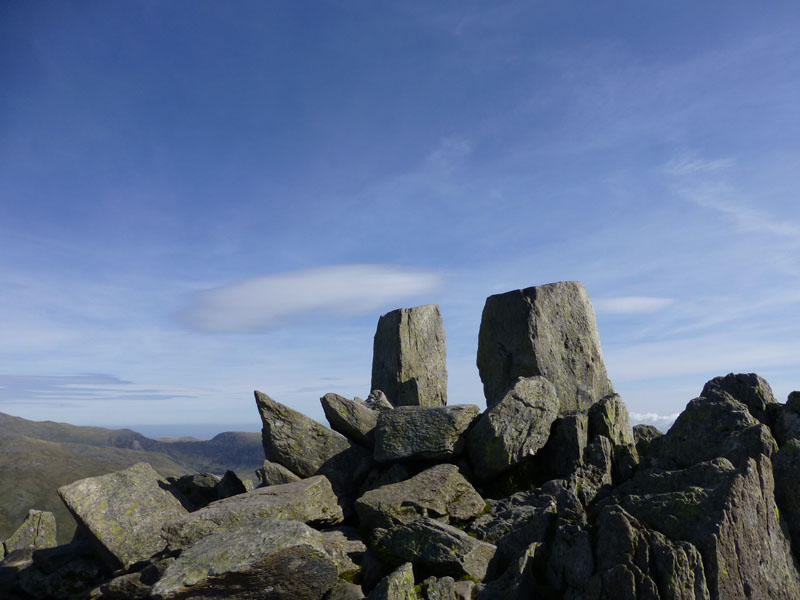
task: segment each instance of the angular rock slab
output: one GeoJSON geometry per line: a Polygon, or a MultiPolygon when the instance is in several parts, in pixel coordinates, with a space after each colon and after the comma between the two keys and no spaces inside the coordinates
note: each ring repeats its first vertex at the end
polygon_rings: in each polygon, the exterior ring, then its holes
{"type": "Polygon", "coordinates": [[[266,519],[259,523],[229,531],[222,531],[201,540],[181,553],[152,588],[152,597],[163,600],[191,598],[295,600],[319,600],[336,584],[338,573],[336,565],[324,550],[321,533],[299,522],[275,519],[266,519]]]}
{"type": "Polygon", "coordinates": [[[386,528],[422,517],[429,517],[448,522],[451,518],[458,521],[463,521],[479,515],[485,509],[486,503],[473,487],[460,473],[457,467],[451,464],[441,464],[430,468],[405,481],[388,485],[369,491],[356,501],[355,510],[359,517],[361,526],[369,529],[386,528]]]}
{"type": "Polygon", "coordinates": [[[543,377],[518,378],[500,401],[485,411],[468,435],[468,453],[477,477],[484,481],[488,481],[534,454],[545,445],[550,434],[551,426],[559,413],[559,402],[553,384],[543,377]]]}
{"type": "Polygon", "coordinates": [[[744,374],[729,373],[725,376],[716,377],[708,381],[704,386],[700,396],[710,398],[727,394],[746,405],[754,418],[767,425],[771,425],[769,415],[770,408],[777,404],[771,388],[766,380],[754,373],[744,374]]]}
{"type": "Polygon", "coordinates": [[[50,512],[31,509],[25,520],[15,532],[0,545],[0,560],[3,556],[3,547],[6,555],[18,550],[51,548],[57,546],[56,533],[56,523],[54,515],[50,512]]]}
{"type": "Polygon", "coordinates": [[[560,403],[560,412],[588,409],[591,403],[614,392],[605,368],[594,311],[586,291],[580,282],[559,282],[490,296],[484,306],[479,333],[477,364],[489,408],[500,401],[510,386],[520,377],[544,376],[554,384],[560,403]]]}
{"type": "Polygon", "coordinates": [[[446,341],[440,310],[437,305],[426,305],[413,308],[395,310],[380,317],[374,339],[371,389],[382,390],[394,406],[445,406],[447,399],[446,341]]]}
{"type": "Polygon", "coordinates": [[[84,479],[59,488],[58,493],[76,520],[88,530],[100,547],[102,557],[113,567],[126,567],[143,560],[164,549],[166,544],[160,535],[161,526],[167,521],[183,516],[188,512],[176,498],[161,486],[167,487],[155,470],[148,463],[138,463],[126,469],[106,475],[84,479]]]}
{"type": "Polygon", "coordinates": [[[162,533],[170,549],[185,548],[210,535],[257,523],[267,518],[292,520],[320,526],[337,524],[343,520],[342,510],[327,478],[319,475],[292,483],[261,488],[211,503],[207,507],[170,521],[164,525],[162,533]]]}
{"type": "Polygon", "coordinates": [[[326,427],[301,413],[271,399],[268,395],[256,391],[255,396],[258,409],[263,423],[262,438],[267,460],[277,462],[303,479],[318,474],[325,475],[330,481],[335,493],[339,497],[346,516],[352,511],[352,503],[360,483],[374,463],[370,451],[364,447],[351,442],[344,436],[326,427]]]}
{"type": "Polygon", "coordinates": [[[422,600],[415,588],[415,582],[412,563],[408,562],[398,567],[392,572],[380,581],[369,595],[369,600],[422,600]]]}
{"type": "Polygon", "coordinates": [[[747,598],[794,599],[800,595],[800,576],[796,569],[789,542],[784,535],[775,501],[772,466],[769,458],[762,455],[754,459],[750,458],[738,468],[724,458],[697,464],[680,471],[641,471],[630,480],[614,490],[616,501],[631,515],[648,528],[661,532],[670,539],[688,541],[702,554],[707,588],[712,598],[747,598]]]}
{"type": "Polygon", "coordinates": [[[451,576],[455,578],[469,577],[481,580],[485,579],[496,550],[494,545],[475,539],[455,527],[430,518],[422,518],[394,527],[377,539],[376,546],[379,552],[391,562],[399,563],[407,561],[421,566],[437,576],[451,576]]]}
{"type": "Polygon", "coordinates": [[[464,434],[481,411],[476,405],[453,405],[438,407],[402,406],[392,410],[379,413],[375,434],[374,460],[381,462],[409,459],[442,459],[453,458],[461,453],[466,442],[464,434]]]}
{"type": "Polygon", "coordinates": [[[257,477],[259,481],[259,487],[265,487],[300,481],[301,478],[282,465],[271,461],[265,460],[262,467],[255,471],[257,477]]]}
{"type": "Polygon", "coordinates": [[[330,393],[324,395],[320,400],[326,417],[332,429],[344,435],[351,440],[362,445],[372,446],[374,435],[373,431],[377,423],[377,411],[370,409],[366,404],[345,398],[336,394],[330,393]]]}

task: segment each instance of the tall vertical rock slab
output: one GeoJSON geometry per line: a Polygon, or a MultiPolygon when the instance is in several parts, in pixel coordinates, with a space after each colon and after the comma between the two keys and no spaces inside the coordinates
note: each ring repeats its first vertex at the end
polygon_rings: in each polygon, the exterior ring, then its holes
{"type": "Polygon", "coordinates": [[[446,340],[439,305],[425,305],[408,309],[398,309],[380,317],[374,339],[371,389],[382,390],[394,406],[445,406],[447,401],[446,340]]]}
{"type": "Polygon", "coordinates": [[[559,282],[490,296],[485,302],[479,334],[477,363],[488,407],[492,406],[501,400],[510,386],[520,377],[544,376],[554,384],[560,404],[560,414],[576,410],[585,411],[592,403],[614,392],[604,364],[594,311],[586,291],[580,282],[559,282]]]}

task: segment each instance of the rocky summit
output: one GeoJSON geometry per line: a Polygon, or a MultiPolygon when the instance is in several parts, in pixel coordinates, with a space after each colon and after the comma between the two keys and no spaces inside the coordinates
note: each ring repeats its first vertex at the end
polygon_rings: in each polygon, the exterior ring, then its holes
{"type": "Polygon", "coordinates": [[[490,296],[483,311],[476,358],[486,402],[448,403],[444,330],[438,306],[399,309],[380,317],[375,337],[371,388],[366,400],[328,393],[320,401],[330,427],[317,422],[263,393],[255,391],[265,457],[255,490],[230,472],[222,479],[206,472],[165,480],[146,463],[60,487],[59,495],[80,526],[71,543],[58,546],[54,516],[33,507],[16,532],[0,544],[0,599],[169,599],[200,598],[308,600],[670,600],[797,599],[800,595],[800,392],[792,392],[785,404],[776,400],[768,383],[756,374],[724,374],[705,383],[665,435],[650,425],[631,426],[624,400],[615,393],[604,364],[594,312],[585,289],[579,282],[559,282],[490,296]]]}

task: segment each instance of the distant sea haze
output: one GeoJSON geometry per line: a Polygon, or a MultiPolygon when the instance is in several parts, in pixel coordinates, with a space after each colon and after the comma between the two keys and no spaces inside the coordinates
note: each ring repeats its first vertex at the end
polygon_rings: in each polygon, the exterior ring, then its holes
{"type": "Polygon", "coordinates": [[[220,433],[230,431],[257,432],[261,430],[260,421],[255,422],[239,423],[205,424],[132,424],[124,424],[102,425],[102,427],[113,429],[131,429],[149,438],[180,437],[191,437],[201,440],[208,440],[220,433]]]}

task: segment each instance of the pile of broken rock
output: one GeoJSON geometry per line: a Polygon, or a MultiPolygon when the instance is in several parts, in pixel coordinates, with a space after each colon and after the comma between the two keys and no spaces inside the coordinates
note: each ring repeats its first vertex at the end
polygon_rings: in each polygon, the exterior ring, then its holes
{"type": "Polygon", "coordinates": [[[561,282],[488,297],[480,326],[477,362],[488,406],[447,405],[444,331],[438,306],[397,310],[381,317],[375,336],[371,395],[365,401],[327,394],[321,400],[330,429],[256,391],[267,461],[259,471],[260,487],[249,490],[203,474],[165,482],[146,464],[64,486],[58,491],[80,525],[74,542],[57,548],[52,515],[33,510],[21,528],[0,549],[6,556],[0,568],[2,598],[132,598],[429,599],[767,599],[798,598],[800,579],[794,554],[800,547],[800,392],[791,394],[786,404],[777,403],[766,381],[751,373],[712,378],[664,436],[650,425],[631,428],[626,408],[607,377],[592,305],[581,283],[561,282]]]}

